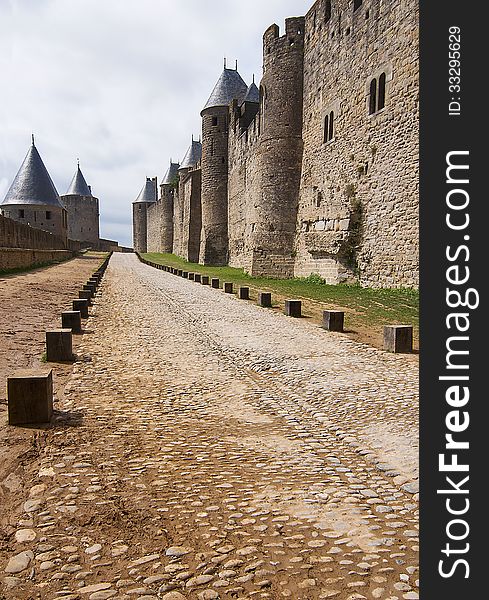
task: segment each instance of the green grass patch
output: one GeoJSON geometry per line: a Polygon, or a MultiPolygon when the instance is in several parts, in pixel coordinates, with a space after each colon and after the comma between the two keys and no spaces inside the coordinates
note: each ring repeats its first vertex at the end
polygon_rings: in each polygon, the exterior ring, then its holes
{"type": "MultiPolygon", "coordinates": [[[[141,255],[147,260],[192,272],[196,272],[220,279],[221,285],[225,280],[238,285],[248,286],[252,290],[262,290],[274,292],[282,299],[286,297],[312,301],[311,311],[314,317],[318,317],[321,311],[330,308],[343,309],[348,315],[347,328],[375,328],[384,324],[408,324],[413,325],[415,338],[417,339],[419,327],[419,290],[404,288],[376,289],[344,284],[334,285],[327,284],[317,273],[304,278],[278,279],[259,277],[252,277],[240,269],[227,266],[223,267],[214,267],[191,263],[172,254],[145,253],[141,255]]],[[[309,304],[303,312],[307,315],[309,304]]]]}

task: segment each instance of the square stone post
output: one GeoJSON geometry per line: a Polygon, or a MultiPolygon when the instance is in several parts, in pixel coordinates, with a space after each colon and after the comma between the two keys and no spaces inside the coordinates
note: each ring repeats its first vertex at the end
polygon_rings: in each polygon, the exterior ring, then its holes
{"type": "Polygon", "coordinates": [[[285,309],[284,311],[286,315],[292,317],[297,318],[301,317],[301,300],[285,300],[285,309]]]}
{"type": "Polygon", "coordinates": [[[53,392],[52,369],[45,373],[37,373],[33,371],[24,370],[15,372],[7,378],[8,418],[9,425],[22,425],[42,423],[46,423],[50,421],[53,411],[53,392]]]}
{"type": "Polygon", "coordinates": [[[389,325],[384,327],[384,349],[390,352],[399,353],[411,353],[413,349],[413,327],[410,325],[389,325]]]}
{"type": "Polygon", "coordinates": [[[72,333],[71,329],[55,329],[57,330],[46,331],[46,344],[47,362],[70,362],[73,360],[72,343],[72,333]]]}
{"type": "Polygon", "coordinates": [[[225,293],[230,293],[231,295],[234,291],[232,282],[224,282],[223,287],[225,293]]]}
{"type": "Polygon", "coordinates": [[[220,285],[220,281],[219,278],[212,278],[211,281],[211,287],[215,289],[219,289],[220,285]]]}
{"type": "Polygon", "coordinates": [[[92,303],[91,300],[92,296],[91,292],[86,290],[83,290],[79,291],[79,298],[87,300],[89,307],[92,303]]]}
{"type": "Polygon", "coordinates": [[[258,304],[263,307],[272,307],[271,294],[270,292],[258,292],[258,304]]]}
{"type": "Polygon", "coordinates": [[[344,311],[327,310],[323,312],[323,323],[322,327],[330,331],[343,332],[344,328],[344,311]]]}
{"type": "Polygon", "coordinates": [[[64,311],[61,316],[62,318],[62,329],[71,329],[73,334],[82,334],[81,311],[64,311]]]}
{"type": "Polygon", "coordinates": [[[72,303],[73,309],[73,311],[79,311],[82,319],[86,319],[89,317],[88,304],[87,300],[85,299],[73,299],[72,303]]]}
{"type": "Polygon", "coordinates": [[[197,273],[195,273],[194,276],[194,281],[198,283],[201,283],[201,274],[197,273]]]}
{"type": "Polygon", "coordinates": [[[202,274],[201,280],[201,284],[204,285],[209,285],[209,276],[203,275],[202,274]]]}
{"type": "Polygon", "coordinates": [[[239,299],[245,300],[249,300],[249,287],[240,286],[238,291],[238,295],[239,299]]]}

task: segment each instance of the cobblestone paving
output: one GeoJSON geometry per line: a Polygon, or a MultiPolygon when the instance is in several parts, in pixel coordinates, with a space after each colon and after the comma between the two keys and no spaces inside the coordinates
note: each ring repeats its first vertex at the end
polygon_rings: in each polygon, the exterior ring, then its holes
{"type": "Polygon", "coordinates": [[[68,384],[57,426],[50,432],[19,514],[15,547],[2,567],[5,598],[116,600],[250,598],[337,599],[418,599],[417,426],[417,357],[390,355],[325,331],[303,320],[296,320],[139,263],[134,255],[113,255],[79,350],[80,359],[68,384]]]}

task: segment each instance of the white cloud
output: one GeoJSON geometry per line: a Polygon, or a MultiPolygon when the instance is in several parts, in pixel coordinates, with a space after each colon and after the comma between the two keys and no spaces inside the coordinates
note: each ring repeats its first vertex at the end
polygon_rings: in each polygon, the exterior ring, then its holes
{"type": "Polygon", "coordinates": [[[249,0],[245,3],[234,0],[185,0],[0,0],[0,200],[15,175],[28,149],[31,131],[35,133],[37,146],[60,193],[66,191],[79,159],[86,178],[101,202],[101,235],[131,245],[131,205],[143,184],[145,175],[162,177],[170,159],[182,159],[192,135],[200,135],[200,111],[221,71],[223,55],[231,66],[237,57],[241,74],[248,83],[253,73],[260,79],[262,56],[261,41],[264,30],[275,21],[281,28],[285,17],[305,14],[313,0],[249,0]]]}

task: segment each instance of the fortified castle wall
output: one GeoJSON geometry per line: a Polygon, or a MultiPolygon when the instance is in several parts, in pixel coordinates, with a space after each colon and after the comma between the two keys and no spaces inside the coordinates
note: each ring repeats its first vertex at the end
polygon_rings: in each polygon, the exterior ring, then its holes
{"type": "Polygon", "coordinates": [[[180,169],[178,182],[170,197],[164,185],[159,202],[143,209],[135,203],[135,249],[172,252],[194,262],[241,267],[253,275],[280,277],[305,276],[317,272],[329,283],[358,281],[366,287],[417,287],[419,264],[418,231],[418,101],[419,83],[418,60],[418,0],[317,0],[305,16],[287,19],[283,36],[275,24],[268,28],[263,37],[263,76],[259,88],[247,86],[235,70],[225,69],[202,112],[203,131],[202,158],[189,169],[180,169]]]}

